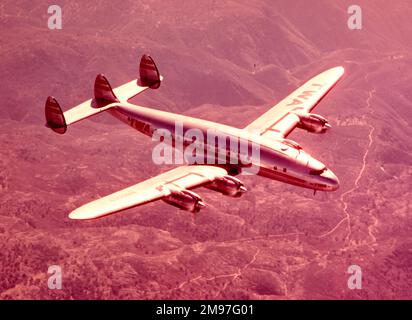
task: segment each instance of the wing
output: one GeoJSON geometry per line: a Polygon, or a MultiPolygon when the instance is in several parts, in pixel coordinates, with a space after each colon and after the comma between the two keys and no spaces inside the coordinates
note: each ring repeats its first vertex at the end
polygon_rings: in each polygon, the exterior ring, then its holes
{"type": "Polygon", "coordinates": [[[170,196],[172,192],[195,188],[211,182],[216,178],[227,174],[226,170],[222,168],[212,166],[200,165],[198,166],[184,166],[176,168],[112,194],[86,204],[71,212],[69,216],[71,219],[84,220],[97,218],[120,211],[147,203],[170,196]]]}
{"type": "Polygon", "coordinates": [[[296,127],[299,122],[299,117],[295,114],[303,112],[307,113],[312,111],[318,104],[336,84],[340,80],[344,73],[344,67],[335,67],[324,72],[313,78],[306,83],[257,119],[244,128],[251,132],[257,133],[267,138],[284,138],[288,136],[292,130],[296,127]]]}

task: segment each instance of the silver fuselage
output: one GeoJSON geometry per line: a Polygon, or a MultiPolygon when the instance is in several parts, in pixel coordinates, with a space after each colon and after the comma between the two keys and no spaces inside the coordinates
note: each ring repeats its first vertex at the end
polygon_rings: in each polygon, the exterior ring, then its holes
{"type": "MultiPolygon", "coordinates": [[[[246,148],[238,148],[238,159],[248,158],[249,163],[245,164],[240,161],[236,164],[229,163],[222,164],[216,159],[215,165],[223,166],[233,175],[247,170],[251,166],[259,168],[255,173],[261,176],[298,186],[315,190],[334,191],[339,187],[339,181],[335,174],[322,163],[302,150],[286,144],[281,140],[266,139],[258,135],[244,130],[213,122],[195,118],[125,103],[117,104],[115,108],[108,110],[112,115],[147,136],[152,136],[154,131],[161,129],[170,131],[174,139],[182,132],[176,132],[176,123],[182,124],[184,134],[189,129],[198,129],[206,136],[208,131],[213,130],[224,138],[233,137],[245,142],[250,146],[246,148]],[[251,146],[258,146],[259,156],[255,158],[250,150],[251,146]]],[[[203,142],[205,148],[216,146],[209,146],[206,137],[203,142]]]]}

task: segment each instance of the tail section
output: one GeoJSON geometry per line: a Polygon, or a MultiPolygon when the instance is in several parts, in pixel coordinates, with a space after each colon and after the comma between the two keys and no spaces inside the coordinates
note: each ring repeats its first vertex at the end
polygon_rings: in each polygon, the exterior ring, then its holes
{"type": "Polygon", "coordinates": [[[66,132],[67,128],[65,118],[60,106],[57,101],[54,97],[49,96],[47,99],[45,107],[46,126],[50,128],[55,132],[60,134],[64,134],[66,132]]]}
{"type": "Polygon", "coordinates": [[[64,134],[67,130],[67,126],[107,110],[114,107],[119,103],[126,102],[135,96],[141,93],[149,88],[154,89],[158,89],[163,78],[159,74],[157,67],[152,58],[148,55],[143,55],[140,62],[139,75],[140,77],[114,89],[113,89],[105,76],[101,74],[96,77],[94,88],[94,98],[86,101],[75,107],[65,112],[63,112],[57,100],[53,97],[48,97],[46,101],[45,110],[46,126],[52,129],[55,133],[64,134]]]}
{"type": "Polygon", "coordinates": [[[141,59],[139,70],[139,75],[140,77],[138,83],[141,86],[146,87],[150,87],[151,89],[155,89],[159,88],[161,81],[161,77],[158,70],[156,65],[153,60],[149,55],[143,55],[141,59]]]}

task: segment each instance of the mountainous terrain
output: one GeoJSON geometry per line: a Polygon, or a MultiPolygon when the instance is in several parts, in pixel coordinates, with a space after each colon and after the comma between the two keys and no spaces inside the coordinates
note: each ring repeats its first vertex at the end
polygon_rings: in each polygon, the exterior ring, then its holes
{"type": "Polygon", "coordinates": [[[349,1],[306,0],[204,1],[77,1],[59,1],[63,14],[63,30],[49,30],[47,26],[49,1],[3,1],[0,5],[0,63],[2,105],[0,113],[0,299],[368,299],[411,299],[412,275],[411,152],[412,122],[412,3],[408,1],[356,1],[362,9],[363,25],[361,30],[350,30],[347,25],[349,1]],[[103,72],[115,87],[137,77],[139,58],[144,53],[151,53],[165,79],[161,87],[134,99],[134,103],[241,127],[245,126],[302,83],[323,70],[339,65],[345,66],[345,77],[314,111],[329,119],[333,129],[325,135],[315,135],[296,130],[290,137],[333,170],[342,182],[338,192],[323,194],[252,176],[239,176],[249,190],[241,199],[233,199],[205,189],[196,190],[208,205],[195,216],[159,201],[96,221],[79,222],[68,220],[68,212],[85,203],[133,184],[169,169],[157,166],[151,161],[152,141],[104,114],[70,127],[65,135],[56,135],[44,126],[44,103],[48,95],[54,95],[65,110],[91,97],[95,75],[103,72]],[[60,265],[63,273],[62,290],[49,290],[47,269],[52,265],[60,265]],[[348,267],[357,264],[362,270],[362,290],[348,289],[348,267]]]}

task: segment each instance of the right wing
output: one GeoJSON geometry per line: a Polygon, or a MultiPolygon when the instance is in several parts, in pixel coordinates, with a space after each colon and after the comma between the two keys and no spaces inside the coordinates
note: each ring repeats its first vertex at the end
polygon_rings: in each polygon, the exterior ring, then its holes
{"type": "Polygon", "coordinates": [[[344,67],[335,67],[320,74],[311,79],[261,116],[248,125],[245,129],[270,139],[286,138],[299,123],[300,120],[296,113],[308,113],[312,111],[337,83],[344,74],[344,67]]]}
{"type": "MultiPolygon", "coordinates": [[[[130,208],[164,198],[166,202],[171,195],[178,193],[183,193],[183,196],[196,197],[197,195],[186,190],[207,184],[219,177],[227,175],[227,171],[223,168],[204,165],[199,165],[195,166],[184,166],[176,168],[122,190],[86,204],[78,208],[69,214],[69,218],[74,219],[83,220],[94,219],[130,208]]],[[[201,201],[200,197],[197,201],[201,201]]]]}

